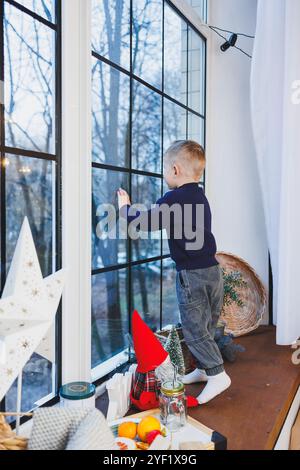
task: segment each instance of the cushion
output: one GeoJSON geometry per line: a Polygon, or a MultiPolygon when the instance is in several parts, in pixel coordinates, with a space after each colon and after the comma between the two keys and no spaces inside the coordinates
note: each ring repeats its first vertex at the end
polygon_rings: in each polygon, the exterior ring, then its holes
{"type": "Polygon", "coordinates": [[[66,450],[114,450],[114,438],[112,432],[107,423],[104,417],[100,411],[96,409],[94,409],[83,419],[76,432],[69,439],[66,450]]]}
{"type": "Polygon", "coordinates": [[[48,408],[39,408],[34,412],[32,432],[28,444],[28,450],[63,450],[66,448],[69,438],[76,433],[78,427],[84,418],[86,417],[90,410],[53,407],[48,408]]]}

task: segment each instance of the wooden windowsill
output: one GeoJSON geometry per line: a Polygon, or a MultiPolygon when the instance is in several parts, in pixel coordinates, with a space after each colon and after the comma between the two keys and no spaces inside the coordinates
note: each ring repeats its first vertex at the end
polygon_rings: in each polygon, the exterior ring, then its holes
{"type": "MultiPolygon", "coordinates": [[[[196,419],[201,420],[204,424],[217,430],[228,438],[228,449],[235,450],[272,450],[275,445],[293,400],[300,384],[300,367],[291,364],[292,348],[276,345],[276,329],[272,327],[260,327],[257,331],[247,336],[234,340],[247,348],[245,352],[240,354],[236,363],[232,364],[226,364],[226,370],[232,380],[232,384],[229,390],[209,404],[190,411],[190,415],[196,419]]],[[[187,388],[190,394],[197,395],[201,386],[194,385],[187,388]]]]}

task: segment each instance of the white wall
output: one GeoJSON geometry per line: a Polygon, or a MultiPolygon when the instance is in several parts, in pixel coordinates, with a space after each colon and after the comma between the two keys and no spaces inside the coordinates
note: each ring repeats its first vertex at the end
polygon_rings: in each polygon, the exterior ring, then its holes
{"type": "MultiPolygon", "coordinates": [[[[219,50],[223,40],[212,33],[209,56],[209,80],[208,87],[209,99],[208,108],[207,191],[213,211],[213,229],[216,236],[219,251],[231,252],[245,259],[256,271],[268,288],[268,251],[261,196],[250,117],[250,76],[251,60],[232,48],[224,54],[219,50]]],[[[256,20],[256,0],[209,0],[209,23],[222,28],[254,35],[256,20]]],[[[253,39],[240,39],[238,45],[251,53],[253,39]]]]}

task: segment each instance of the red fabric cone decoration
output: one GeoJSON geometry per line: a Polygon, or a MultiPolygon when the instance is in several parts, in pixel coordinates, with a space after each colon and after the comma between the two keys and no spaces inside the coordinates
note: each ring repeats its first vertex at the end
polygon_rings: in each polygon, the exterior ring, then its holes
{"type": "MultiPolygon", "coordinates": [[[[161,365],[168,358],[168,354],[163,347],[152,331],[141,318],[137,311],[134,311],[132,318],[132,331],[134,347],[137,361],[137,367],[130,396],[131,402],[137,409],[144,411],[159,407],[159,385],[155,375],[155,369],[161,365]]],[[[187,396],[187,407],[195,407],[199,405],[198,401],[193,396],[187,396]]]]}
{"type": "Polygon", "coordinates": [[[146,373],[142,373],[136,372],[130,396],[131,403],[137,408],[142,411],[150,410],[158,407],[159,401],[159,385],[156,379],[155,374],[155,370],[146,373]]]}
{"type": "Polygon", "coordinates": [[[136,310],[134,312],[132,318],[132,330],[134,347],[138,365],[137,372],[144,373],[150,372],[161,365],[167,358],[168,354],[163,347],[152,331],[142,319],[136,310]]]}
{"type": "Polygon", "coordinates": [[[187,407],[189,408],[193,408],[199,406],[199,402],[198,401],[195,397],[191,396],[187,396],[187,407]]]}

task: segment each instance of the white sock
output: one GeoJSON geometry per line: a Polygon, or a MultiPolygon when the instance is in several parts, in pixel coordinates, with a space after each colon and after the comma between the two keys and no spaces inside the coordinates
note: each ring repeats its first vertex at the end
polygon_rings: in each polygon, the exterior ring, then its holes
{"type": "Polygon", "coordinates": [[[213,376],[208,376],[208,383],[200,394],[197,398],[199,404],[204,404],[210,401],[218,395],[225,391],[226,389],[230,387],[231,383],[231,379],[224,370],[223,372],[217,375],[213,376]]]}
{"type": "Polygon", "coordinates": [[[181,381],[186,385],[201,382],[207,382],[208,378],[204,370],[196,369],[194,371],[184,376],[183,380],[181,381]]]}

